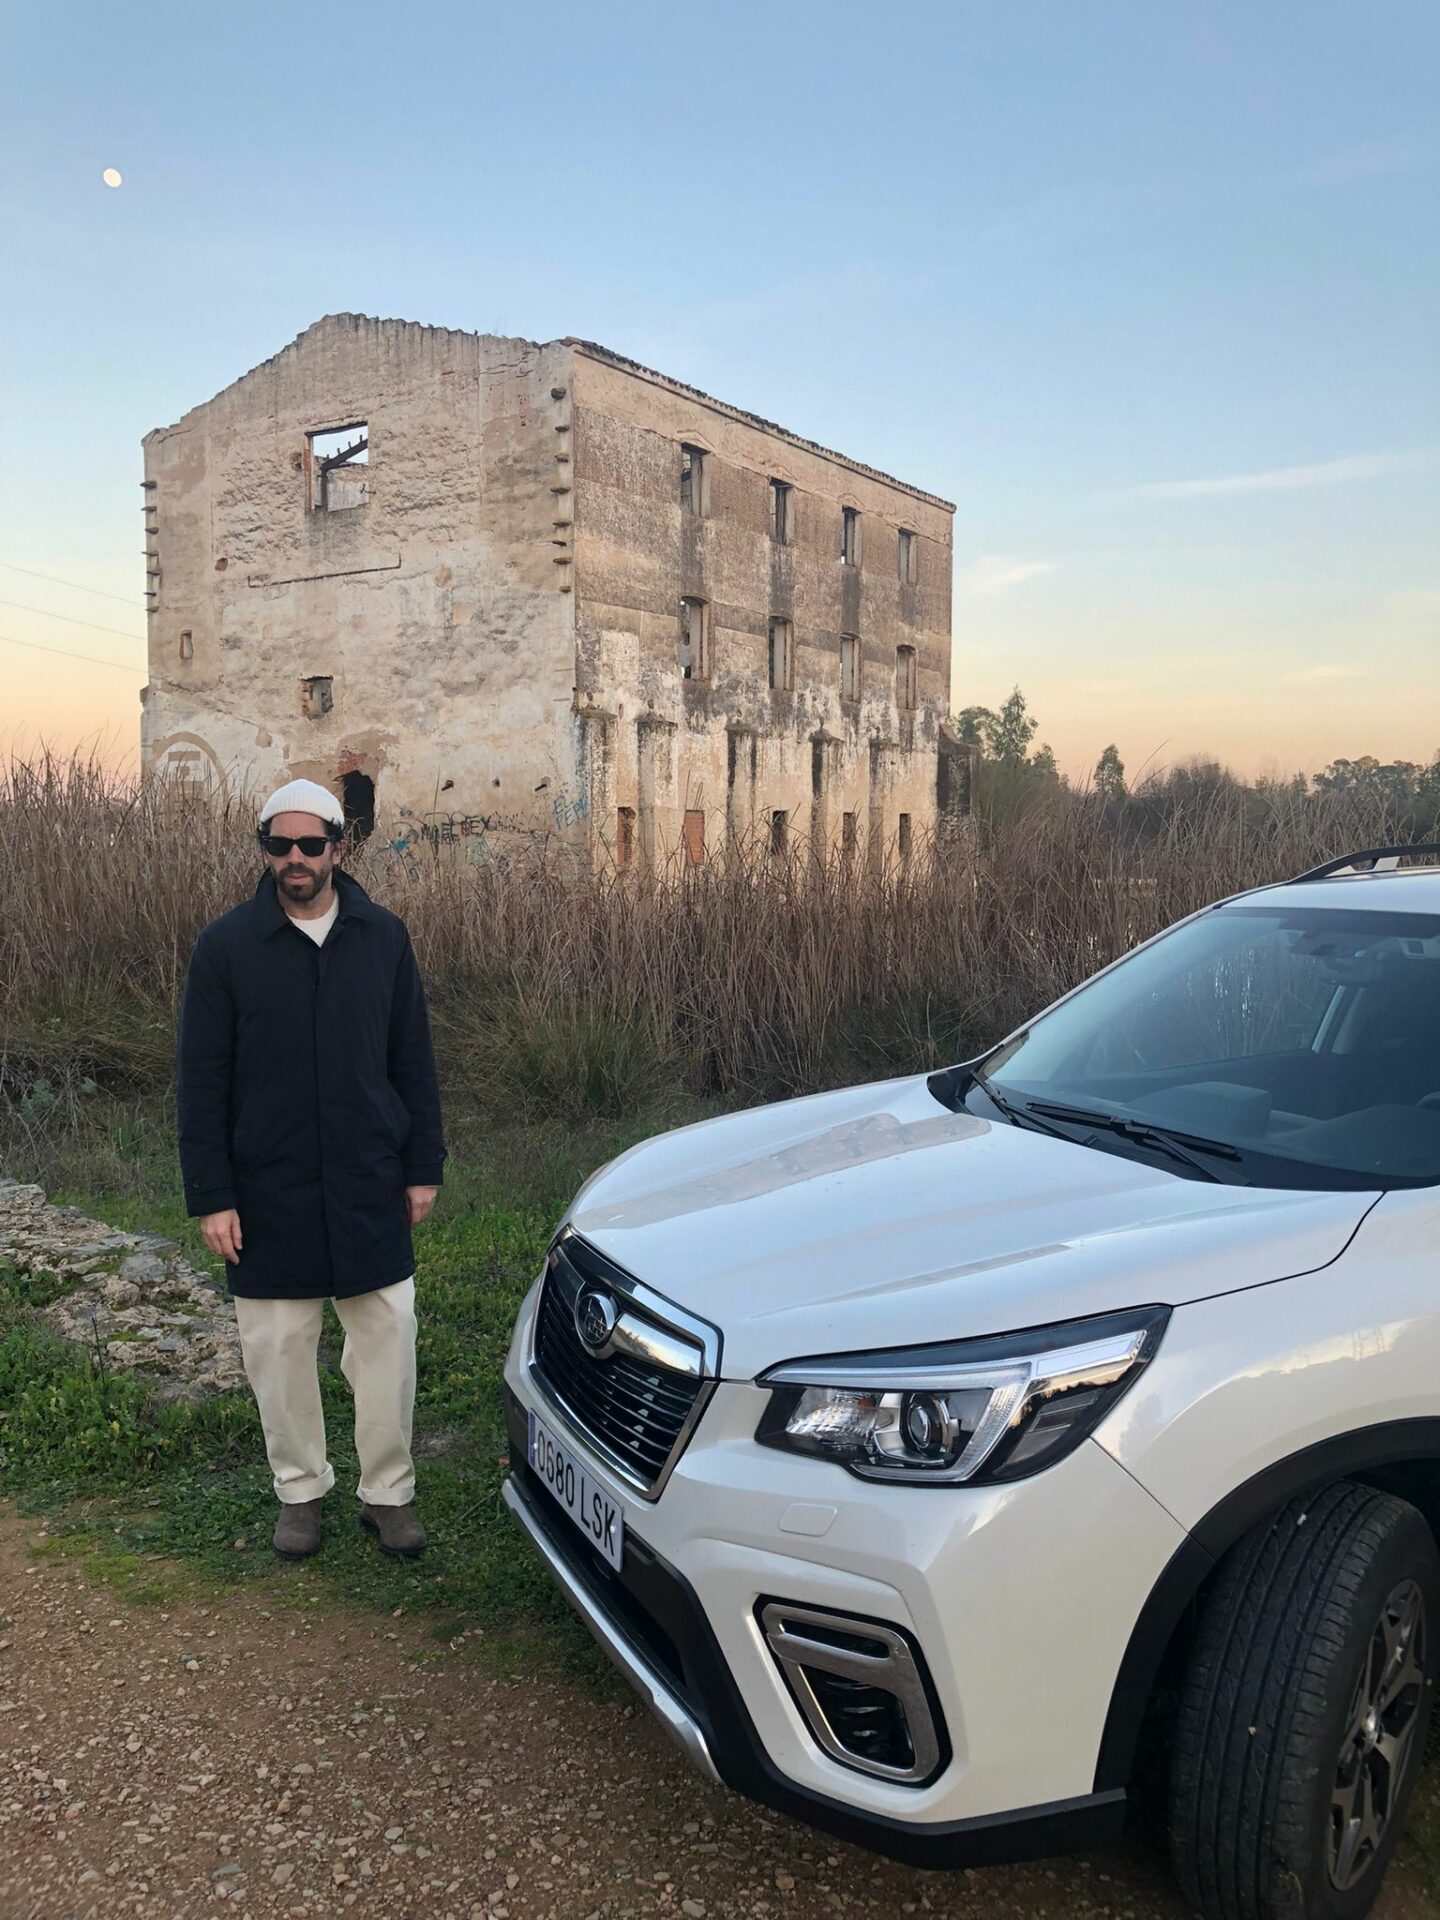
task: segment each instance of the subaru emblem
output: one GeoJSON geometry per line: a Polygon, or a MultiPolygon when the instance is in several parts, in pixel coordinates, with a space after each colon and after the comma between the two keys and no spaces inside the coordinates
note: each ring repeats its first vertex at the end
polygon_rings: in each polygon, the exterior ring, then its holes
{"type": "Polygon", "coordinates": [[[608,1345],[618,1320],[618,1310],[613,1296],[603,1289],[591,1287],[582,1291],[575,1300],[574,1317],[577,1334],[587,1353],[596,1358],[600,1357],[608,1345]]]}

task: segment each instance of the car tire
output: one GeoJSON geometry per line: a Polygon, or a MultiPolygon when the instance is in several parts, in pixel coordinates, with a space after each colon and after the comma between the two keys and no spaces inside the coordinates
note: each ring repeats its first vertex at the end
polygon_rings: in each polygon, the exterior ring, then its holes
{"type": "Polygon", "coordinates": [[[1182,1691],[1173,1747],[1170,1828],[1174,1868],[1187,1899],[1209,1920],[1357,1920],[1373,1903],[1399,1836],[1425,1745],[1440,1634],[1440,1557],[1426,1519],[1406,1501],[1351,1482],[1339,1482],[1299,1497],[1247,1535],[1222,1562],[1206,1597],[1182,1691]]]}

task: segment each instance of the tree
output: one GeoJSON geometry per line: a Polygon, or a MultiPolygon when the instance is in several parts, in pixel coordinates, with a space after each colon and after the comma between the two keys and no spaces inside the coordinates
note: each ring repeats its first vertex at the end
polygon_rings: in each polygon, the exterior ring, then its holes
{"type": "Polygon", "coordinates": [[[992,710],[978,705],[973,705],[962,710],[952,717],[952,726],[958,740],[964,745],[985,750],[989,735],[996,723],[996,716],[992,710]]]}
{"type": "Polygon", "coordinates": [[[1309,795],[1310,783],[1308,776],[1302,771],[1297,770],[1287,777],[1269,773],[1259,774],[1253,784],[1253,792],[1271,804],[1280,802],[1303,803],[1309,795]]]}
{"type": "Polygon", "coordinates": [[[1389,807],[1402,811],[1424,793],[1430,770],[1409,762],[1380,763],[1374,756],[1364,755],[1355,760],[1336,760],[1313,778],[1317,791],[1350,792],[1377,798],[1389,807]]]}
{"type": "Polygon", "coordinates": [[[1038,774],[1047,780],[1059,780],[1059,773],[1052,748],[1046,743],[1042,743],[1031,757],[1030,766],[1038,774]]]}
{"type": "Polygon", "coordinates": [[[1025,696],[1017,685],[998,713],[984,706],[971,705],[952,716],[951,725],[960,744],[978,748],[986,758],[1015,765],[1026,764],[1030,745],[1039,723],[1029,716],[1025,696]]]}
{"type": "Polygon", "coordinates": [[[1096,764],[1093,777],[1095,790],[1104,801],[1124,802],[1127,793],[1124,764],[1119,755],[1115,743],[1110,743],[1103,751],[1096,764]]]}
{"type": "Polygon", "coordinates": [[[986,744],[994,759],[1015,764],[1024,763],[1039,723],[1028,715],[1025,698],[1017,684],[986,732],[986,744]]]}
{"type": "Polygon", "coordinates": [[[1135,796],[1166,813],[1213,803],[1222,797],[1244,792],[1243,783],[1227,768],[1211,757],[1195,756],[1164,771],[1151,774],[1136,791],[1135,796]]]}

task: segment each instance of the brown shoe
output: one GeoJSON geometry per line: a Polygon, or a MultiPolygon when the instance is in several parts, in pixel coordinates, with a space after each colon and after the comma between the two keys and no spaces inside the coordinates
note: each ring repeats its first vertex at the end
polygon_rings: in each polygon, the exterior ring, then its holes
{"type": "Polygon", "coordinates": [[[274,1552],[284,1559],[297,1560],[309,1557],[319,1548],[321,1536],[321,1499],[282,1505],[272,1540],[274,1552]]]}
{"type": "Polygon", "coordinates": [[[383,1551],[405,1557],[416,1557],[423,1553],[427,1545],[427,1533],[414,1512],[413,1504],[377,1506],[362,1502],[360,1514],[361,1523],[375,1531],[383,1551]]]}

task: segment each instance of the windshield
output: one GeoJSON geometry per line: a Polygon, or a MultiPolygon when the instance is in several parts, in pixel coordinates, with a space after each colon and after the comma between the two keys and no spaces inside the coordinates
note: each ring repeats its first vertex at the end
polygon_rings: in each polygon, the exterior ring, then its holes
{"type": "Polygon", "coordinates": [[[1017,1123],[1037,1125],[1115,1151],[1160,1155],[1182,1173],[1271,1186],[1376,1188],[1440,1183],[1440,917],[1298,907],[1249,901],[1219,908],[1177,928],[1086,986],[984,1061],[975,1085],[992,1088],[1017,1123]]]}

